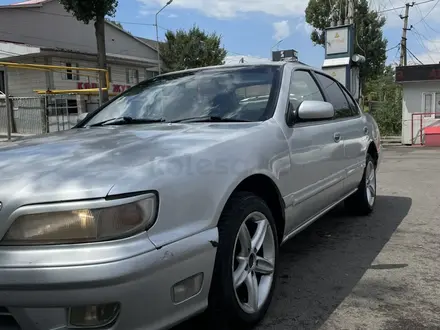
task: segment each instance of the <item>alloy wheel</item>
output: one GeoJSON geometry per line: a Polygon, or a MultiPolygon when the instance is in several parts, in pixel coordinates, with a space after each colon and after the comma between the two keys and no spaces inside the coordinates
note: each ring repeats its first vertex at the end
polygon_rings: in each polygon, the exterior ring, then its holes
{"type": "Polygon", "coordinates": [[[373,206],[376,196],[376,173],[374,164],[372,162],[368,162],[366,170],[366,189],[367,199],[370,206],[373,206]]]}
{"type": "Polygon", "coordinates": [[[240,228],[235,241],[233,256],[232,268],[234,292],[238,303],[243,311],[250,314],[258,312],[269,296],[274,279],[276,248],[274,234],[269,222],[264,214],[260,212],[253,212],[247,216],[240,228]]]}

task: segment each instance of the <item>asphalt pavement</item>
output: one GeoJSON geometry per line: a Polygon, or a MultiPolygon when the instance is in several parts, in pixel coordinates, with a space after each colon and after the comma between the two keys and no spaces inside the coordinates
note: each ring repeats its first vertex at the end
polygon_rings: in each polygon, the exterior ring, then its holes
{"type": "MultiPolygon", "coordinates": [[[[440,167],[440,149],[394,147],[385,149],[384,158],[378,176],[378,197],[374,213],[367,217],[348,216],[342,207],[335,210],[315,223],[283,246],[280,255],[280,273],[274,298],[267,316],[255,330],[284,329],[331,330],[335,329],[348,330],[370,329],[399,330],[440,329],[440,176],[436,173],[440,167]]],[[[200,320],[196,318],[174,329],[176,330],[191,329],[200,325],[200,320]]]]}

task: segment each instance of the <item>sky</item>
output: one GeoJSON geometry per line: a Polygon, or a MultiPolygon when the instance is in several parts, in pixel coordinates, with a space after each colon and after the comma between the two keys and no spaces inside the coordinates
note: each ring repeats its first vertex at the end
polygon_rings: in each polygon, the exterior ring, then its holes
{"type": "MultiPolygon", "coordinates": [[[[324,49],[320,46],[314,46],[310,38],[311,27],[304,21],[304,11],[309,0],[175,0],[158,15],[159,37],[163,41],[165,30],[188,29],[195,24],[207,32],[215,32],[222,36],[223,47],[228,51],[227,63],[238,62],[243,56],[246,62],[260,61],[271,57],[271,49],[294,49],[298,51],[300,60],[312,66],[321,67],[324,59],[324,49]]],[[[440,14],[440,0],[420,0],[410,9],[409,26],[413,26],[407,36],[407,49],[414,55],[408,54],[408,64],[440,63],[440,19],[435,20],[440,14]]],[[[125,29],[137,36],[156,39],[154,24],[155,14],[168,0],[120,0],[115,19],[121,22],[125,29]]],[[[401,40],[403,21],[399,16],[404,14],[405,0],[370,0],[370,7],[383,13],[387,20],[383,33],[388,41],[387,63],[391,64],[399,61],[399,50],[397,46],[401,40]]],[[[0,4],[8,4],[15,1],[7,0],[0,0],[0,4]]]]}
{"type": "MultiPolygon", "coordinates": [[[[320,46],[315,46],[310,39],[311,27],[305,22],[304,13],[308,0],[186,0],[176,0],[158,15],[158,23],[161,27],[159,37],[163,39],[165,30],[182,28],[187,29],[196,24],[207,32],[216,32],[222,36],[224,47],[228,52],[227,63],[238,62],[244,55],[247,62],[256,61],[266,58],[270,58],[272,49],[294,49],[298,51],[300,60],[310,65],[321,67],[324,59],[324,49],[320,46]]],[[[417,64],[419,59],[424,64],[440,62],[440,19],[435,19],[440,16],[440,0],[430,0],[432,1],[410,7],[409,26],[413,25],[407,36],[407,49],[416,56],[408,55],[408,64],[417,64]]],[[[384,34],[388,41],[387,63],[391,64],[399,60],[399,50],[397,46],[401,40],[403,21],[398,15],[404,15],[405,0],[370,0],[370,7],[378,11],[389,10],[382,13],[387,19],[384,34]]],[[[168,0],[120,0],[116,19],[123,22],[154,23],[155,14],[168,0]]],[[[139,26],[123,23],[124,27],[137,35],[151,38],[155,38],[155,31],[153,26],[139,26]]],[[[419,3],[427,0],[420,0],[419,3]]]]}

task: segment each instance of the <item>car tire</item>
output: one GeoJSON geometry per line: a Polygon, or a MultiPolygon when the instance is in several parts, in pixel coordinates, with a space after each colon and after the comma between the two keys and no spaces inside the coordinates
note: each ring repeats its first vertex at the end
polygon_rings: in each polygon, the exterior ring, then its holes
{"type": "Polygon", "coordinates": [[[366,160],[366,164],[363,176],[357,191],[344,202],[346,208],[352,213],[356,215],[369,215],[373,210],[375,205],[376,199],[377,186],[376,175],[376,166],[374,160],[370,154],[367,154],[366,160]]]}
{"type": "Polygon", "coordinates": [[[245,329],[253,326],[263,319],[272,300],[278,269],[277,265],[279,248],[275,221],[269,208],[263,200],[252,193],[240,192],[233,195],[227,203],[220,219],[218,227],[219,233],[219,241],[209,299],[209,306],[210,328],[221,329],[245,329]]]}

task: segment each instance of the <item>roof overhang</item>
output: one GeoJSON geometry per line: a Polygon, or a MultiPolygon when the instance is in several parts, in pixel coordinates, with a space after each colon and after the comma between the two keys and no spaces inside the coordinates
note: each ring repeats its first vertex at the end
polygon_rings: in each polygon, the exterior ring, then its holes
{"type": "Polygon", "coordinates": [[[396,67],[396,72],[395,79],[396,83],[422,82],[440,82],[440,64],[431,64],[429,65],[400,66],[396,67]]]}
{"type": "MultiPolygon", "coordinates": [[[[29,52],[18,55],[6,57],[2,57],[2,61],[20,62],[25,61],[30,58],[41,57],[56,57],[65,58],[73,60],[83,60],[96,61],[96,54],[92,53],[80,52],[62,49],[45,48],[41,48],[29,46],[23,46],[24,47],[28,47],[29,52]]],[[[107,53],[107,62],[110,64],[116,64],[127,65],[140,66],[154,70],[158,70],[158,60],[143,58],[133,56],[107,53]]]]}
{"type": "Polygon", "coordinates": [[[20,44],[8,42],[4,42],[0,41],[0,58],[2,59],[15,57],[24,56],[32,54],[39,54],[41,50],[39,47],[32,46],[24,44],[20,44]]]}
{"type": "Polygon", "coordinates": [[[39,8],[43,6],[44,4],[54,0],[30,0],[28,1],[24,1],[7,5],[0,5],[0,9],[5,9],[24,8],[39,8]]]}

